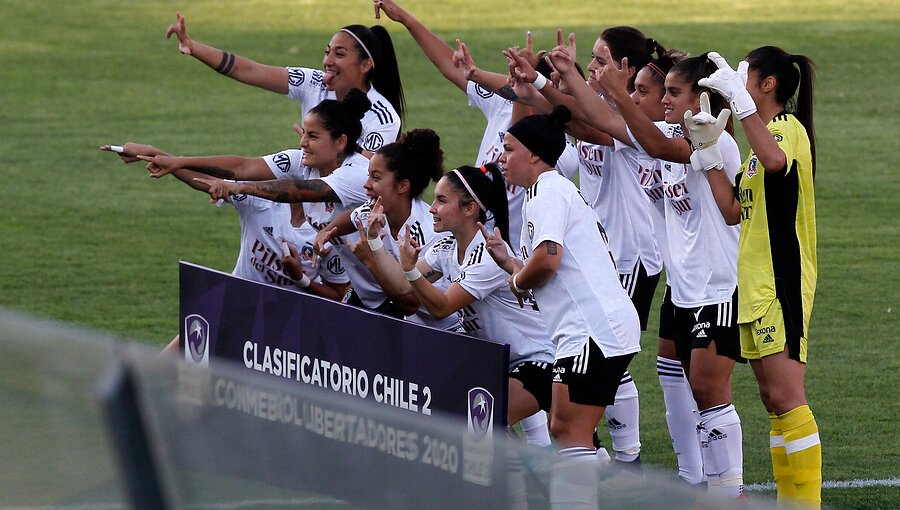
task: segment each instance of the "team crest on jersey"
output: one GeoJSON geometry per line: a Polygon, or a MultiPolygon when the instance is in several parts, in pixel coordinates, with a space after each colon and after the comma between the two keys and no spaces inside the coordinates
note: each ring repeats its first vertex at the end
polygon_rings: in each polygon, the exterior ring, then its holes
{"type": "Polygon", "coordinates": [[[307,261],[311,261],[313,257],[313,248],[310,243],[306,243],[301,249],[299,255],[302,260],[307,261]]]}
{"type": "Polygon", "coordinates": [[[273,156],[273,161],[277,167],[282,173],[286,173],[290,170],[291,164],[290,158],[288,154],[283,152],[279,152],[273,156]]]}
{"type": "Polygon", "coordinates": [[[757,165],[757,158],[755,153],[748,162],[748,166],[747,168],[746,175],[749,179],[758,173],[757,165]]]}
{"type": "Polygon", "coordinates": [[[530,239],[533,239],[534,235],[534,227],[533,223],[529,221],[527,225],[528,234],[530,239]]]}
{"type": "Polygon", "coordinates": [[[325,211],[328,213],[332,213],[334,210],[335,206],[334,202],[326,202],[325,205],[325,211]]]}
{"type": "Polygon", "coordinates": [[[363,148],[368,151],[373,152],[380,148],[383,144],[384,140],[380,133],[372,132],[367,134],[365,138],[363,148]]]}
{"type": "Polygon", "coordinates": [[[291,68],[289,71],[289,84],[296,87],[302,85],[305,80],[305,72],[300,69],[291,68]]]}
{"type": "Polygon", "coordinates": [[[475,90],[477,95],[485,99],[486,99],[494,95],[495,94],[491,91],[484,88],[480,85],[479,84],[475,84],[475,90]]]}
{"type": "Polygon", "coordinates": [[[326,267],[331,273],[336,275],[343,274],[345,271],[342,265],[340,257],[332,257],[327,263],[326,267]]]}
{"type": "Polygon", "coordinates": [[[783,137],[782,135],[778,133],[774,133],[773,136],[776,142],[780,142],[783,141],[783,137]]]}

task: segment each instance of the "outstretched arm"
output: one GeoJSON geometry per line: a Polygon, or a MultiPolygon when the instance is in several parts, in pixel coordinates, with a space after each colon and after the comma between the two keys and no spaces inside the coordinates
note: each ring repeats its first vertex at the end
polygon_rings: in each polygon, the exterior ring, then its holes
{"type": "Polygon", "coordinates": [[[181,53],[196,58],[217,72],[243,83],[255,86],[281,94],[288,94],[288,70],[284,67],[264,65],[226,51],[214,48],[193,40],[189,35],[185,26],[185,18],[178,12],[176,21],[167,28],[165,36],[168,40],[173,34],[177,37],[181,53]]]}
{"type": "Polygon", "coordinates": [[[237,156],[220,156],[186,157],[163,155],[155,156],[140,156],[141,160],[147,161],[152,165],[148,167],[153,177],[159,178],[179,169],[187,169],[202,174],[223,179],[256,181],[273,179],[273,175],[263,158],[252,158],[237,156]]]}
{"type": "Polygon", "coordinates": [[[239,194],[246,194],[260,197],[271,201],[286,203],[309,202],[340,202],[339,198],[329,185],[320,179],[310,179],[306,180],[298,178],[252,182],[229,182],[213,177],[198,177],[194,179],[209,186],[209,193],[212,200],[225,199],[229,196],[239,194]]]}

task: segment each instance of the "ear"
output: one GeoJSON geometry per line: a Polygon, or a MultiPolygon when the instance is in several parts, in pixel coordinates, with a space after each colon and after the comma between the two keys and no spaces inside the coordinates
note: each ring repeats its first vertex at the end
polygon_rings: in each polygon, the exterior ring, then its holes
{"type": "Polygon", "coordinates": [[[363,74],[366,74],[374,68],[374,63],[372,59],[366,56],[360,63],[361,70],[363,74]]]}
{"type": "Polygon", "coordinates": [[[342,134],[335,140],[335,144],[339,151],[345,154],[353,150],[348,146],[348,138],[346,134],[342,134]]]}
{"type": "Polygon", "coordinates": [[[762,80],[761,87],[762,91],[767,93],[774,92],[777,88],[777,80],[775,76],[768,76],[762,80]]]}
{"type": "Polygon", "coordinates": [[[538,162],[539,160],[540,162],[540,157],[533,153],[531,153],[530,160],[531,163],[533,164],[538,162]]]}
{"type": "Polygon", "coordinates": [[[396,183],[396,187],[398,194],[408,193],[411,188],[411,183],[409,179],[402,179],[396,183]]]}

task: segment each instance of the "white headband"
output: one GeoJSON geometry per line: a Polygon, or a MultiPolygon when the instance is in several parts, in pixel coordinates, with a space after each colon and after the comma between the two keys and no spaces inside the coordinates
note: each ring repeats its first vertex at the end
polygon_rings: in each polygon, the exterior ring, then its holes
{"type": "Polygon", "coordinates": [[[472,197],[475,202],[480,208],[484,212],[488,211],[475,194],[470,186],[462,175],[457,169],[454,169],[450,172],[457,175],[465,188],[469,193],[472,197]]]}
{"type": "Polygon", "coordinates": [[[367,54],[368,58],[372,60],[374,65],[374,59],[368,48],[366,46],[361,40],[358,36],[348,29],[345,28],[340,30],[346,33],[353,37],[359,44],[365,52],[367,54]]]}

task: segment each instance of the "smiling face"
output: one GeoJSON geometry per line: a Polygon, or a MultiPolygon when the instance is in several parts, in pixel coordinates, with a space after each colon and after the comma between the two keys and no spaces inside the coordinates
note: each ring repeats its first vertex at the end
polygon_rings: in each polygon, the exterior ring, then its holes
{"type": "Polygon", "coordinates": [[[300,148],[304,150],[301,163],[309,167],[328,173],[338,166],[338,162],[346,147],[346,135],[342,135],[336,139],[331,136],[330,132],[326,130],[320,121],[319,116],[314,113],[308,113],[303,121],[303,128],[296,132],[301,135],[300,148]]]}
{"type": "Polygon", "coordinates": [[[453,232],[465,225],[474,225],[478,218],[478,207],[472,199],[463,195],[449,182],[448,177],[444,175],[435,186],[434,195],[434,200],[431,206],[430,211],[434,220],[434,231],[439,232],[453,232]]]}
{"type": "Polygon", "coordinates": [[[373,62],[360,47],[358,42],[348,33],[339,30],[331,39],[325,51],[323,59],[323,68],[325,72],[323,80],[327,88],[334,91],[339,99],[343,98],[350,89],[358,88],[364,91],[369,90],[366,75],[373,67],[373,62]]]}
{"type": "Polygon", "coordinates": [[[399,200],[409,200],[409,181],[405,179],[397,180],[394,173],[388,167],[388,160],[382,154],[376,153],[369,162],[369,170],[368,178],[364,185],[367,195],[371,198],[381,197],[383,205],[386,211],[392,210],[394,205],[399,200]]]}
{"type": "Polygon", "coordinates": [[[665,93],[662,100],[665,114],[665,121],[671,124],[678,124],[683,126],[685,111],[690,110],[696,114],[699,110],[699,93],[692,92],[692,84],[684,79],[680,74],[673,72],[669,72],[666,77],[665,84],[665,93]]]}
{"type": "Polygon", "coordinates": [[[656,121],[663,120],[665,116],[665,112],[662,100],[665,90],[664,85],[658,81],[654,76],[655,72],[648,67],[643,67],[636,76],[635,85],[635,91],[630,95],[635,103],[651,120],[656,121]]]}

